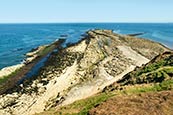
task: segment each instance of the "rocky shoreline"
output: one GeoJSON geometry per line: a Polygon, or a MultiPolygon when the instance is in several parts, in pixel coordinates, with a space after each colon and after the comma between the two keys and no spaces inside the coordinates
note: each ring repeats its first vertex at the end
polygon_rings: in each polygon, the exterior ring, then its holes
{"type": "Polygon", "coordinates": [[[169,51],[169,49],[163,46],[158,43],[148,40],[129,36],[116,34],[111,31],[113,30],[92,30],[87,32],[87,35],[82,40],[75,44],[72,44],[65,48],[59,48],[59,52],[53,52],[50,56],[46,62],[44,67],[42,67],[38,74],[31,79],[25,82],[19,86],[9,94],[0,95],[0,113],[6,115],[10,114],[19,115],[30,115],[41,112],[47,110],[52,107],[57,106],[61,106],[66,105],[72,103],[77,100],[83,99],[95,94],[103,90],[107,86],[119,80],[126,74],[133,70],[136,67],[140,66],[149,62],[153,58],[157,55],[166,51],[169,51]]]}
{"type": "Polygon", "coordinates": [[[65,40],[66,39],[59,39],[59,40],[52,43],[53,44],[43,46],[39,46],[39,47],[33,50],[32,50],[26,54],[27,58],[23,61],[23,63],[16,65],[4,68],[0,70],[0,76],[3,80],[3,77],[7,77],[10,76],[5,82],[0,84],[0,94],[2,94],[11,90],[11,88],[12,88],[17,85],[17,83],[20,79],[24,78],[29,71],[43,58],[50,53],[54,51],[52,50],[58,49],[62,46],[60,45],[63,44],[65,40]],[[14,73],[15,72],[17,73],[14,73]]]}
{"type": "Polygon", "coordinates": [[[24,59],[21,63],[21,64],[14,65],[2,68],[0,71],[0,78],[2,78],[9,75],[17,70],[21,68],[29,63],[30,63],[37,57],[37,53],[41,51],[41,50],[45,50],[43,49],[48,45],[42,45],[44,46],[40,46],[34,49],[33,49],[27,53],[24,55],[26,55],[26,59],[24,59]]]}

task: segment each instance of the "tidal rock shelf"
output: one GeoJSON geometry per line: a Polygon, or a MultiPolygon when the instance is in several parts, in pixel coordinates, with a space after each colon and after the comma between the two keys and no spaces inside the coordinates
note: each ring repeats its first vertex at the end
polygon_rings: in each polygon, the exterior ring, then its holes
{"type": "Polygon", "coordinates": [[[24,80],[25,77],[33,77],[29,74],[32,73],[34,75],[33,71],[37,72],[39,69],[39,68],[43,66],[43,60],[44,62],[46,61],[45,58],[46,57],[52,52],[56,49],[57,49],[61,48],[61,44],[66,40],[62,39],[61,39],[49,45],[45,46],[41,46],[34,50],[26,54],[27,56],[27,57],[23,63],[15,66],[9,67],[5,68],[7,69],[2,69],[1,71],[3,74],[5,70],[6,74],[3,76],[1,77],[7,77],[8,79],[0,84],[0,94],[6,93],[10,93],[14,87],[24,80]],[[36,68],[34,70],[34,67],[38,67],[36,68]],[[9,72],[9,68],[10,70],[9,72]]]}
{"type": "Polygon", "coordinates": [[[25,65],[23,64],[16,64],[18,65],[14,65],[12,66],[6,67],[0,70],[0,78],[3,78],[5,76],[11,75],[10,74],[18,69],[19,69],[25,65]]]}

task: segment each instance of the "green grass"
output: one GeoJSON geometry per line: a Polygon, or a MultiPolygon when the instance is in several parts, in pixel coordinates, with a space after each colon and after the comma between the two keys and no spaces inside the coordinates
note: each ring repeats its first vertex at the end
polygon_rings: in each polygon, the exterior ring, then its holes
{"type": "Polygon", "coordinates": [[[159,62],[151,64],[143,68],[142,67],[142,71],[141,69],[140,71],[136,73],[136,76],[140,76],[141,74],[153,71],[157,70],[157,69],[162,67],[165,66],[169,65],[167,61],[165,60],[160,60],[159,62]]]}
{"type": "Polygon", "coordinates": [[[90,109],[94,108],[96,106],[105,101],[111,97],[112,97],[116,94],[110,93],[102,93],[100,94],[99,94],[89,98],[77,101],[72,104],[62,107],[58,110],[58,111],[53,108],[52,108],[49,110],[45,112],[38,114],[35,115],[87,115],[90,109]]]}
{"type": "Polygon", "coordinates": [[[160,55],[155,58],[146,65],[143,66],[135,69],[135,70],[125,75],[124,78],[117,82],[120,83],[123,85],[137,84],[150,83],[155,83],[159,82],[159,83],[165,80],[172,79],[173,77],[173,54],[168,52],[167,54],[160,55]]]}
{"type": "Polygon", "coordinates": [[[83,100],[78,101],[66,107],[63,107],[59,110],[66,111],[66,109],[70,109],[73,110],[75,109],[80,111],[78,113],[74,113],[74,115],[76,114],[77,115],[87,115],[90,109],[100,104],[100,103],[105,101],[109,98],[115,95],[111,93],[108,94],[104,93],[101,94],[96,96],[83,100]]]}
{"type": "Polygon", "coordinates": [[[0,84],[4,83],[5,82],[10,78],[16,75],[21,69],[22,68],[20,68],[16,70],[10,74],[6,76],[1,77],[0,80],[0,84]]]}
{"type": "Polygon", "coordinates": [[[48,45],[50,46],[46,46],[42,51],[38,52],[37,56],[38,55],[39,56],[43,56],[47,54],[55,48],[55,45],[48,45]]]}
{"type": "Polygon", "coordinates": [[[173,66],[172,68],[169,68],[162,70],[168,74],[172,74],[173,76],[173,66]]]}
{"type": "Polygon", "coordinates": [[[146,86],[148,85],[141,87],[136,87],[130,88],[126,90],[121,91],[122,93],[129,94],[133,94],[145,92],[155,92],[167,90],[173,90],[173,80],[166,80],[168,81],[163,81],[163,82],[151,85],[146,86]]]}
{"type": "Polygon", "coordinates": [[[136,72],[127,74],[127,75],[124,79],[119,82],[120,83],[123,85],[137,84],[150,83],[156,83],[160,82],[159,83],[166,80],[173,79],[173,66],[163,66],[165,67],[161,67],[157,69],[146,73],[142,73],[140,76],[136,76],[136,72]]]}
{"type": "Polygon", "coordinates": [[[172,57],[173,59],[172,55],[167,56],[169,57],[165,57],[159,60],[155,60],[155,61],[142,68],[139,69],[138,72],[136,72],[135,76],[140,76],[141,74],[151,72],[163,67],[168,66],[173,66],[173,61],[172,57]]]}

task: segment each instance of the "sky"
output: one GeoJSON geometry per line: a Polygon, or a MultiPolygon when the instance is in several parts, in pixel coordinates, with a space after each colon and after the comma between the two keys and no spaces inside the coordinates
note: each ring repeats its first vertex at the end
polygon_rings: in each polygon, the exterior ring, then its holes
{"type": "Polygon", "coordinates": [[[0,23],[60,23],[81,22],[157,22],[173,22],[173,0],[0,0],[0,23]]]}

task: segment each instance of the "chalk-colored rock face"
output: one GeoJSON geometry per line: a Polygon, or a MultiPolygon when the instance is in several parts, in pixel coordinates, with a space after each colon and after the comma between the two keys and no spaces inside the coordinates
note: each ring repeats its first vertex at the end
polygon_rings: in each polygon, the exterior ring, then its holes
{"type": "Polygon", "coordinates": [[[142,47],[142,46],[138,48],[138,45],[135,46],[133,43],[133,38],[135,43],[137,38],[129,37],[130,42],[126,40],[125,36],[120,35],[112,33],[112,31],[108,30],[96,30],[88,32],[88,36],[82,41],[75,45],[62,50],[57,53],[52,54],[47,62],[46,66],[41,70],[39,76],[38,74],[38,79],[34,80],[29,84],[20,85],[21,91],[6,95],[0,95],[0,114],[6,115],[10,114],[19,115],[30,115],[41,112],[48,109],[53,106],[60,106],[64,105],[69,104],[77,100],[90,96],[99,92],[106,86],[120,79],[127,73],[133,70],[137,66],[141,66],[149,61],[148,57],[153,57],[167,49],[156,43],[146,40],[142,40],[142,45],[140,39],[138,40],[139,44],[144,46],[147,44],[155,45],[158,46],[153,48],[142,47]],[[145,50],[149,52],[155,52],[151,54],[147,53],[140,53],[145,50]]]}

